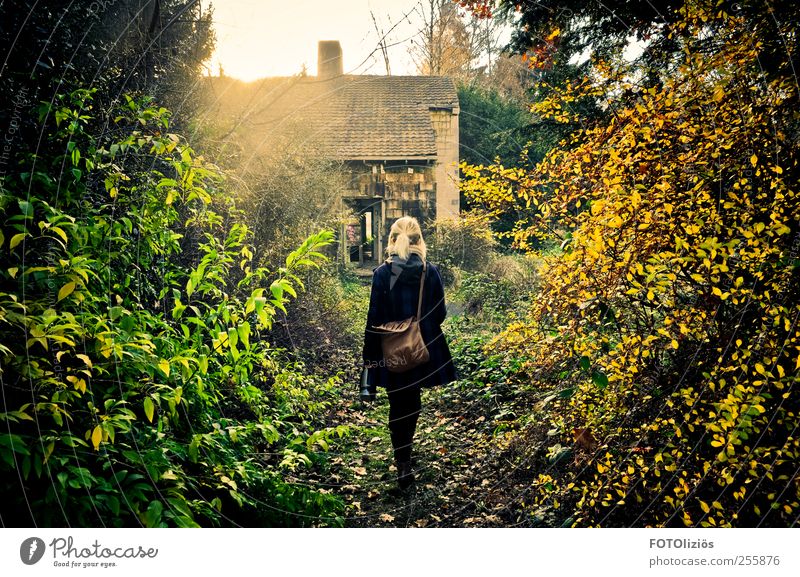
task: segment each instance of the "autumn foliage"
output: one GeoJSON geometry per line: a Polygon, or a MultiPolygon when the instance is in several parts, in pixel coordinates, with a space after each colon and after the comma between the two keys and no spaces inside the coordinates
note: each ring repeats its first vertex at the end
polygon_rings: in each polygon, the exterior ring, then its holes
{"type": "MultiPolygon", "coordinates": [[[[498,165],[465,167],[464,192],[497,215],[513,213],[520,216],[509,235],[517,247],[531,253],[554,240],[559,248],[546,256],[541,285],[526,320],[510,325],[491,346],[532,359],[523,365],[522,376],[548,400],[540,427],[557,431],[554,440],[576,448],[573,464],[537,472],[531,514],[553,508],[567,524],[614,526],[791,526],[800,514],[798,370],[800,366],[799,288],[800,206],[798,202],[797,85],[788,65],[791,53],[764,73],[760,40],[751,23],[708,2],[690,2],[666,35],[680,46],[672,66],[648,87],[635,83],[635,71],[598,61],[594,69],[598,77],[567,87],[534,108],[537,113],[560,122],[575,122],[570,104],[601,86],[608,96],[605,119],[585,125],[535,166],[512,170],[498,165]],[[578,437],[596,442],[577,444],[578,437]]],[[[796,20],[780,30],[788,38],[797,38],[796,20]]]]}

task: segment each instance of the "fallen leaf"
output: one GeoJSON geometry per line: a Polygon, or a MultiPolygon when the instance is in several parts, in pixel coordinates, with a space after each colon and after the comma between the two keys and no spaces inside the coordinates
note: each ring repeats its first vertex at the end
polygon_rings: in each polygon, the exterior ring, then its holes
{"type": "Polygon", "coordinates": [[[588,428],[577,428],[572,430],[573,438],[580,447],[586,450],[591,451],[597,447],[598,443],[588,428]]]}
{"type": "Polygon", "coordinates": [[[394,521],[395,517],[391,515],[386,513],[384,513],[379,516],[379,520],[386,522],[390,522],[394,521]]]}

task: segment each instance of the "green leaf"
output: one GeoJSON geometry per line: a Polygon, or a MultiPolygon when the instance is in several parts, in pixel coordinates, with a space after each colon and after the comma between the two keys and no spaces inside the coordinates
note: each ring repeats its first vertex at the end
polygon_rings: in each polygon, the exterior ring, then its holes
{"type": "Polygon", "coordinates": [[[284,289],[280,280],[276,280],[271,284],[270,289],[276,301],[282,300],[283,292],[284,289]]]}
{"type": "Polygon", "coordinates": [[[605,389],[608,385],[608,379],[606,375],[599,371],[594,371],[592,374],[592,381],[597,387],[601,389],[605,389]]]}
{"type": "Polygon", "coordinates": [[[163,510],[163,504],[159,501],[152,501],[143,516],[143,521],[147,527],[157,527],[160,523],[163,510]]]}
{"type": "Polygon", "coordinates": [[[108,495],[106,499],[107,506],[110,510],[115,516],[119,515],[120,509],[120,503],[117,497],[112,495],[108,495]]]}
{"type": "Polygon", "coordinates": [[[590,359],[586,356],[585,355],[580,358],[579,364],[580,368],[584,370],[588,370],[589,369],[591,364],[590,359]]]}
{"type": "Polygon", "coordinates": [[[184,311],[187,307],[186,305],[181,304],[181,302],[177,301],[175,306],[172,312],[172,316],[173,320],[175,320],[179,319],[184,311]]]}
{"type": "Polygon", "coordinates": [[[248,322],[244,322],[238,326],[238,333],[240,340],[246,349],[250,348],[249,338],[250,332],[250,326],[248,322]]]}
{"type": "Polygon", "coordinates": [[[31,203],[23,200],[19,200],[18,203],[20,209],[23,215],[27,218],[31,217],[33,214],[33,207],[31,203]]]}
{"type": "Polygon", "coordinates": [[[188,454],[190,459],[193,463],[197,463],[199,455],[199,437],[195,436],[189,445],[188,450],[188,454]]]}
{"type": "Polygon", "coordinates": [[[43,462],[46,463],[52,454],[54,450],[55,446],[55,442],[51,441],[45,448],[44,453],[43,462]]]}
{"type": "Polygon", "coordinates": [[[152,423],[154,415],[154,404],[151,397],[147,396],[144,401],[144,406],[145,416],[147,417],[148,421],[152,423]]]}
{"type": "Polygon", "coordinates": [[[19,233],[13,236],[9,244],[9,249],[12,250],[18,245],[20,244],[27,234],[27,233],[22,232],[24,233],[19,233]]]}
{"type": "Polygon", "coordinates": [[[567,399],[571,397],[575,392],[575,387],[569,387],[562,390],[558,393],[558,397],[562,399],[567,399]]]}

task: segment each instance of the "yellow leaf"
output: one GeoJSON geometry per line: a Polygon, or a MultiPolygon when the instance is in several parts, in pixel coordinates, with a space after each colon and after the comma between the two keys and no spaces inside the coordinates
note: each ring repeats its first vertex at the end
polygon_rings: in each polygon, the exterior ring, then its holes
{"type": "Polygon", "coordinates": [[[73,375],[69,375],[65,378],[68,382],[72,383],[75,388],[83,393],[87,392],[86,391],[86,384],[85,380],[73,375]]]}
{"type": "Polygon", "coordinates": [[[700,506],[704,513],[708,513],[710,512],[710,508],[708,504],[702,501],[699,501],[700,506]]]}
{"type": "Polygon", "coordinates": [[[755,154],[751,156],[750,161],[753,167],[755,167],[757,164],[758,158],[755,154]]]}
{"type": "Polygon", "coordinates": [[[16,278],[17,273],[18,271],[18,267],[13,267],[8,269],[8,272],[11,277],[12,278],[16,278]]]}
{"type": "Polygon", "coordinates": [[[68,296],[75,290],[76,284],[74,281],[71,281],[62,286],[58,293],[57,302],[62,300],[68,296]]]}
{"type": "Polygon", "coordinates": [[[158,363],[158,368],[163,372],[166,377],[169,377],[170,373],[170,365],[169,361],[165,359],[161,359],[158,363]]]}
{"type": "Polygon", "coordinates": [[[85,364],[91,369],[93,365],[91,360],[87,355],[83,354],[76,354],[76,357],[84,361],[85,364]]]}
{"type": "Polygon", "coordinates": [[[94,428],[91,436],[91,440],[95,450],[98,450],[100,444],[102,440],[102,429],[99,425],[94,428]]]}
{"type": "Polygon", "coordinates": [[[68,242],[68,238],[65,232],[59,227],[55,226],[50,229],[61,237],[66,244],[68,242]]]}

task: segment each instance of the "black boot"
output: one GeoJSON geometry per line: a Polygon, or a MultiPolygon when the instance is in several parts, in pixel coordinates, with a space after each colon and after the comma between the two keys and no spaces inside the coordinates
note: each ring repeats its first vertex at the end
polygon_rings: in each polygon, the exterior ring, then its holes
{"type": "Polygon", "coordinates": [[[405,490],[414,482],[415,478],[412,472],[411,461],[404,461],[402,462],[397,462],[398,482],[400,489],[405,490]]]}
{"type": "Polygon", "coordinates": [[[375,401],[376,397],[376,386],[373,384],[368,384],[368,375],[366,367],[362,370],[362,374],[359,392],[359,397],[362,402],[371,402],[375,401]]]}
{"type": "Polygon", "coordinates": [[[371,402],[375,401],[376,397],[376,387],[369,385],[361,385],[360,390],[359,397],[362,402],[371,402]]]}

